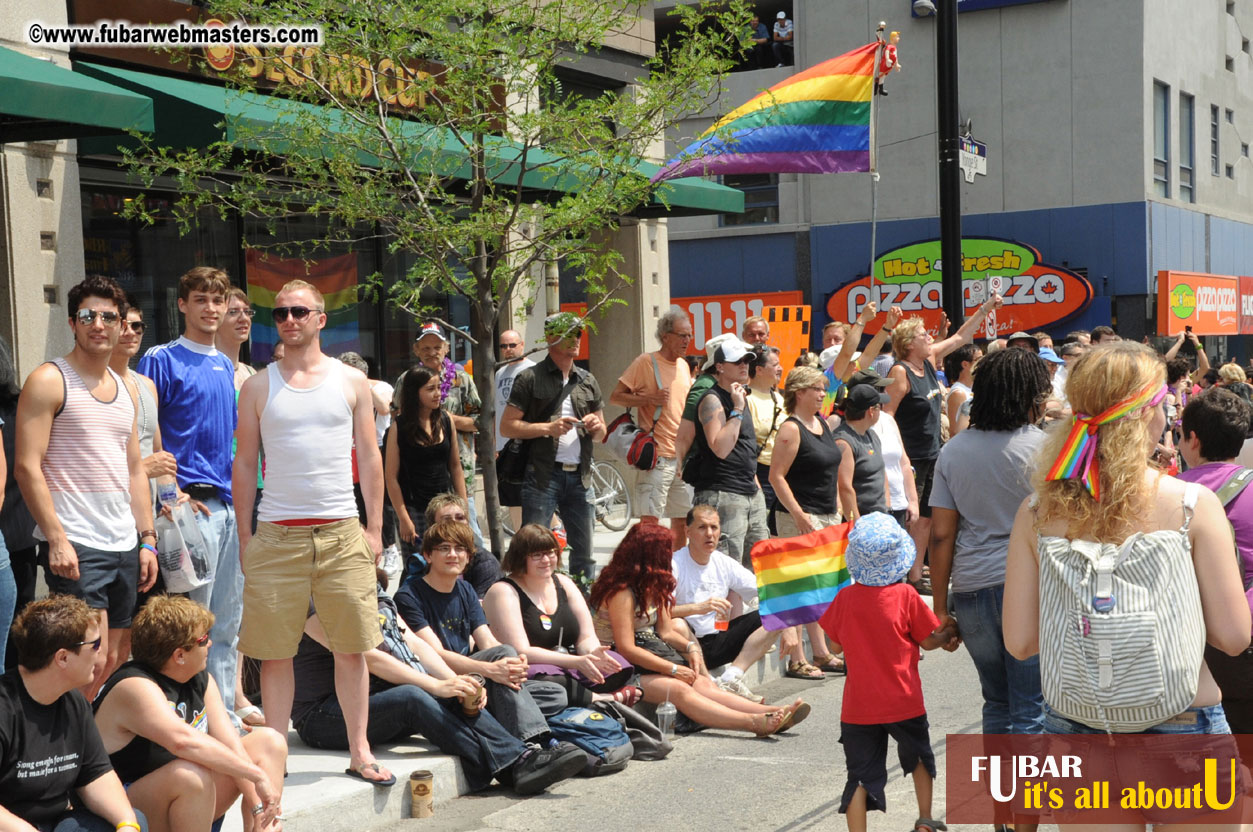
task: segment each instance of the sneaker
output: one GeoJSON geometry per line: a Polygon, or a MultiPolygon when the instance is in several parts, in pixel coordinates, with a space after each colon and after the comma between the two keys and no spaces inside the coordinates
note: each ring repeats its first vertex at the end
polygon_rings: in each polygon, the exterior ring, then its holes
{"type": "Polygon", "coordinates": [[[562,742],[552,749],[531,750],[513,765],[513,790],[520,795],[531,795],[540,793],[553,784],[578,774],[586,766],[587,754],[572,743],[562,742]]]}
{"type": "Polygon", "coordinates": [[[742,678],[732,681],[720,680],[717,684],[720,689],[731,693],[758,704],[764,703],[764,697],[756,695],[745,683],[742,678]]]}

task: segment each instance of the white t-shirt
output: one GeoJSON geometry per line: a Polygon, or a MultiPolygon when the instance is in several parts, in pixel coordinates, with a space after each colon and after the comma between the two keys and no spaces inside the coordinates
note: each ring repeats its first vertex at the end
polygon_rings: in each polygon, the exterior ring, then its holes
{"type": "MultiPolygon", "coordinates": [[[[731,558],[719,551],[713,552],[708,563],[702,566],[694,561],[689,552],[689,547],[685,546],[672,555],[672,570],[676,576],[675,604],[698,603],[710,598],[726,598],[731,590],[745,600],[757,598],[757,584],[754,574],[731,558]]],[[[704,636],[715,632],[715,614],[711,612],[700,615],[687,616],[686,620],[696,636],[704,636]]]]}
{"type": "Polygon", "coordinates": [[[501,436],[500,429],[503,411],[509,400],[514,382],[519,373],[528,368],[535,366],[535,362],[528,358],[524,358],[498,369],[496,377],[495,423],[496,433],[496,449],[499,453],[509,440],[501,436]]]}
{"type": "MultiPolygon", "coordinates": [[[[580,461],[581,445],[579,440],[580,436],[578,429],[571,429],[559,437],[555,461],[559,464],[578,464],[580,461]]],[[[560,414],[561,418],[577,418],[573,406],[570,395],[566,395],[563,399],[560,414]]],[[[568,383],[568,378],[562,384],[568,383]]]]}
{"type": "MultiPolygon", "coordinates": [[[[380,447],[384,444],[385,437],[391,423],[392,418],[390,413],[380,414],[375,410],[375,421],[377,440],[380,447]]],[[[395,391],[392,385],[384,381],[372,381],[371,386],[372,391],[376,391],[384,401],[391,402],[394,396],[395,391]]]]}
{"type": "Polygon", "coordinates": [[[904,474],[901,463],[904,452],[903,444],[899,428],[892,415],[882,410],[879,419],[870,429],[879,437],[881,444],[881,454],[884,462],[889,488],[889,508],[893,511],[900,511],[909,507],[904,484],[904,474]]]}

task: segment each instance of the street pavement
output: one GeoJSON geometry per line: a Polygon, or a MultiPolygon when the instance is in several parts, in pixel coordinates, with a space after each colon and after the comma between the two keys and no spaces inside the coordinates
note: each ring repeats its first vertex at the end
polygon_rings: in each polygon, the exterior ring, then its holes
{"type": "MultiPolygon", "coordinates": [[[[787,703],[799,695],[814,706],[808,721],[784,734],[764,739],[709,730],[677,739],[672,755],[660,762],[632,762],[623,772],[595,779],[576,779],[560,783],[543,795],[523,800],[498,787],[438,805],[433,819],[399,821],[372,827],[382,832],[439,828],[442,832],[478,830],[596,830],[600,832],[633,832],[672,827],[690,831],[771,830],[775,832],[840,829],[846,826],[838,810],[846,774],[839,742],[839,713],[845,678],[830,675],[821,683],[781,678],[759,688],[770,702],[787,703]]],[[[982,702],[976,672],[964,647],[951,654],[940,650],[927,652],[920,666],[938,769],[933,817],[944,820],[945,734],[979,732],[982,702]]],[[[902,775],[890,744],[887,814],[871,813],[870,829],[910,830],[917,814],[911,779],[902,775]]],[[[596,536],[597,561],[604,564],[620,536],[601,533],[596,536]]]]}

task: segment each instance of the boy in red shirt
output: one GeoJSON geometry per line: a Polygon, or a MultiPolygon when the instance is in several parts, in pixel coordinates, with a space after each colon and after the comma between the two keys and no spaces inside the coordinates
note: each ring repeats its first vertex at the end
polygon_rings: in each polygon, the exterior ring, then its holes
{"type": "Polygon", "coordinates": [[[855,584],[841,590],[819,622],[824,630],[843,652],[850,670],[843,695],[840,741],[844,748],[848,776],[839,811],[846,814],[850,832],[866,830],[868,808],[886,812],[887,738],[895,738],[902,771],[913,776],[920,816],[914,829],[945,830],[946,825],[930,818],[935,765],[918,668],[919,648],[930,650],[939,647],[954,649],[957,641],[954,629],[940,628],[938,619],[912,586],[901,582],[914,562],[915,548],[910,536],[887,514],[877,512],[861,516],[849,536],[845,559],[855,584]]]}

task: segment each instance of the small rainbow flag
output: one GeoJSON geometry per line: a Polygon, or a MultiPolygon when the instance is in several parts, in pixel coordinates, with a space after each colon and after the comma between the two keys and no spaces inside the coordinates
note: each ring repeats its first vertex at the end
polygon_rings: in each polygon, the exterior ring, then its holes
{"type": "Polygon", "coordinates": [[[831,59],[792,76],[762,92],[722,118],[652,177],[652,181],[709,174],[866,172],[872,170],[871,114],[875,59],[879,44],[875,42],[831,59]]]}
{"type": "Polygon", "coordinates": [[[752,561],[758,584],[759,611],[764,628],[769,631],[777,631],[788,627],[817,621],[831,603],[840,589],[852,583],[845,559],[845,552],[852,523],[844,523],[797,537],[768,539],[758,542],[752,548],[752,561]]]}
{"type": "Polygon", "coordinates": [[[835,410],[835,406],[845,385],[843,381],[835,376],[831,367],[823,371],[827,384],[827,389],[824,394],[819,409],[819,414],[824,418],[831,416],[835,410]]]}

